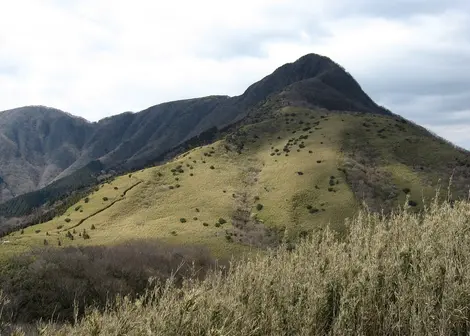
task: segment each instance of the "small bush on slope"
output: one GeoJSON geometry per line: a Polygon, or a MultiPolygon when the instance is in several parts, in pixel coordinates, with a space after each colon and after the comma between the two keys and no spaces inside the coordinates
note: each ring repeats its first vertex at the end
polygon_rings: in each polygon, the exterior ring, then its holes
{"type": "Polygon", "coordinates": [[[340,242],[328,229],[316,234],[312,238],[301,243],[291,252],[282,249],[232,266],[227,276],[212,274],[203,281],[187,280],[181,289],[176,287],[170,282],[159,286],[144,298],[135,302],[129,299],[120,300],[114,308],[102,313],[94,310],[75,326],[48,327],[46,335],[126,334],[133,335],[153,334],[158,335],[410,335],[434,335],[468,334],[470,330],[470,238],[470,203],[455,203],[453,210],[447,203],[439,206],[436,202],[421,215],[405,211],[393,215],[388,219],[381,219],[376,215],[362,212],[348,224],[349,232],[346,238],[340,242]]]}

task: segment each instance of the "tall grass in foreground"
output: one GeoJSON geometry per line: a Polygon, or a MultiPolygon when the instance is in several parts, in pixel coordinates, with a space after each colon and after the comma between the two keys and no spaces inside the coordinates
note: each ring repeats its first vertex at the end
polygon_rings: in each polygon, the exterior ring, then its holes
{"type": "Polygon", "coordinates": [[[169,282],[147,294],[146,300],[134,301],[123,299],[103,313],[91,311],[73,326],[43,325],[43,335],[283,335],[467,335],[470,331],[470,202],[456,202],[453,208],[448,204],[440,204],[436,201],[420,215],[403,210],[384,220],[373,214],[363,212],[347,223],[349,230],[348,236],[341,240],[336,239],[331,231],[326,230],[301,243],[292,252],[283,249],[232,266],[228,275],[212,274],[203,281],[189,280],[179,289],[169,282]]]}

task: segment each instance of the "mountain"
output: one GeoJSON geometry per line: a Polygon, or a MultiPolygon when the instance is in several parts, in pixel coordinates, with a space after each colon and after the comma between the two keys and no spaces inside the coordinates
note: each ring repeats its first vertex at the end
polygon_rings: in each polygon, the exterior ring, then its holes
{"type": "Polygon", "coordinates": [[[91,123],[60,113],[83,128],[84,141],[75,146],[79,152],[75,160],[44,188],[19,196],[0,204],[0,228],[5,232],[35,224],[20,234],[14,232],[7,249],[11,251],[42,243],[46,233],[63,244],[74,243],[96,244],[152,236],[180,242],[195,242],[211,245],[214,251],[222,253],[250,246],[269,246],[276,243],[283,230],[287,228],[290,235],[299,236],[329,224],[343,232],[343,219],[352,216],[364,204],[372,210],[387,213],[406,202],[418,211],[424,207],[423,197],[432,197],[440,180],[444,183],[453,178],[452,190],[455,198],[465,196],[470,186],[470,161],[468,152],[458,148],[418,126],[374,103],[351,76],[342,67],[325,57],[312,54],[282,66],[237,97],[215,96],[160,104],[138,113],[126,113],[91,123]],[[93,239],[85,241],[62,241],[61,235],[70,230],[84,230],[92,226],[96,228],[93,239]],[[239,244],[226,245],[233,240],[239,244]]]}
{"type": "MultiPolygon", "coordinates": [[[[468,302],[462,292],[470,282],[468,267],[468,191],[470,187],[470,153],[374,103],[346,71],[328,59],[317,55],[309,55],[281,67],[237,97],[213,96],[158,105],[140,113],[126,113],[92,123],[53,109],[30,107],[5,113],[2,145],[19,174],[24,163],[37,175],[35,183],[48,185],[0,203],[0,282],[2,286],[0,309],[9,318],[0,327],[13,330],[18,326],[30,327],[55,316],[48,333],[91,334],[106,330],[114,333],[122,320],[122,330],[181,333],[183,313],[187,332],[206,330],[255,331],[259,334],[302,333],[328,334],[355,329],[372,335],[395,329],[402,335],[412,330],[450,330],[445,334],[464,334],[468,329],[468,302]],[[442,301],[445,288],[454,288],[455,297],[442,301]],[[429,321],[412,324],[421,311],[429,321]],[[441,199],[435,197],[438,186],[446,187],[441,199]],[[113,300],[114,294],[128,295],[126,300],[113,300]],[[156,285],[156,291],[146,291],[148,284],[156,285]],[[411,311],[412,322],[402,319],[411,311]],[[168,318],[168,306],[176,318],[168,318]],[[9,127],[16,122],[25,129],[9,127]],[[129,325],[130,316],[138,322],[129,325]],[[190,273],[191,281],[182,282],[190,273]],[[216,266],[216,272],[206,272],[216,266]]],[[[14,186],[7,177],[0,179],[6,198],[14,186]]]]}
{"type": "Polygon", "coordinates": [[[0,112],[0,203],[16,196],[42,188],[52,182],[70,174],[94,160],[100,160],[104,166],[110,169],[118,167],[129,169],[143,165],[179,144],[214,126],[220,128],[242,119],[249,110],[272,94],[285,90],[291,101],[301,101],[310,105],[324,107],[328,109],[360,111],[375,113],[388,113],[373,102],[362,90],[355,80],[338,65],[326,57],[311,54],[303,57],[293,63],[284,65],[265,78],[249,87],[242,95],[237,97],[215,96],[171,102],[154,106],[138,113],[125,113],[104,119],[96,123],[91,123],[56,109],[39,106],[31,106],[0,112]]]}
{"type": "Polygon", "coordinates": [[[59,110],[38,106],[20,108],[0,113],[0,202],[29,191],[44,187],[59,175],[79,158],[86,141],[92,130],[91,124],[82,119],[71,116],[59,110]]]}

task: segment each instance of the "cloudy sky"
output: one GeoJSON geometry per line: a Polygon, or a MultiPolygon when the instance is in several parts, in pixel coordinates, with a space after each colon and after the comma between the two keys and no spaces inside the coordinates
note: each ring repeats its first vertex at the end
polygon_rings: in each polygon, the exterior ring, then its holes
{"type": "Polygon", "coordinates": [[[27,105],[45,105],[59,108],[92,121],[126,111],[137,111],[164,101],[214,94],[239,95],[250,84],[268,74],[279,66],[312,52],[328,56],[345,67],[377,102],[406,117],[425,126],[457,144],[470,149],[470,0],[241,0],[237,1],[195,0],[156,1],[152,0],[0,0],[0,110],[27,105]]]}

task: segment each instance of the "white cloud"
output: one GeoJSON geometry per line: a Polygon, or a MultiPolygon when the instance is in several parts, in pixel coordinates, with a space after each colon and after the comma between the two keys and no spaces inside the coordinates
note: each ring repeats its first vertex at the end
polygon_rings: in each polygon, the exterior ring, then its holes
{"type": "MultiPolygon", "coordinates": [[[[397,8],[380,1],[362,0],[353,5],[349,1],[303,0],[258,0],[230,2],[210,0],[190,1],[114,0],[43,0],[2,1],[0,16],[0,110],[31,104],[40,104],[56,107],[92,120],[129,110],[136,111],[164,101],[213,94],[240,95],[248,85],[266,75],[284,63],[293,61],[304,54],[312,52],[324,54],[346,67],[376,100],[389,106],[397,113],[414,118],[425,113],[427,97],[437,95],[441,84],[449,91],[468,86],[470,69],[469,6],[466,1],[453,0],[444,5],[442,1],[402,0],[397,8]]],[[[465,110],[456,105],[451,111],[435,112],[431,124],[451,113],[465,110]]],[[[457,142],[448,128],[438,131],[457,142]]],[[[465,104],[465,97],[457,102],[465,104]]]]}

